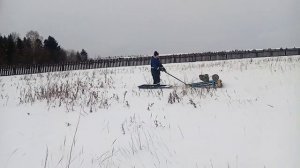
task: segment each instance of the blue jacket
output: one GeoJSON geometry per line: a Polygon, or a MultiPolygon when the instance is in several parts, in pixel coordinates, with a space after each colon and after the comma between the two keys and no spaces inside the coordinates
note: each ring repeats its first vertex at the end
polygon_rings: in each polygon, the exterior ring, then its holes
{"type": "Polygon", "coordinates": [[[152,56],[151,61],[151,69],[157,70],[161,70],[159,69],[163,68],[163,66],[160,61],[159,58],[154,58],[156,57],[152,56]]]}

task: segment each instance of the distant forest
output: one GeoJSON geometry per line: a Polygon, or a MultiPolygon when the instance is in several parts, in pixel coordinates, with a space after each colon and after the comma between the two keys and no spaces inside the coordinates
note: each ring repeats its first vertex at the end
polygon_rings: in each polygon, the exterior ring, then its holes
{"type": "Polygon", "coordinates": [[[43,40],[43,37],[39,35],[38,31],[29,31],[23,39],[16,33],[10,33],[7,37],[0,34],[0,65],[11,65],[46,64],[66,62],[73,62],[88,61],[88,54],[83,48],[80,52],[78,51],[70,50],[66,50],[60,47],[58,43],[54,37],[50,36],[49,35],[47,39],[43,40]]]}

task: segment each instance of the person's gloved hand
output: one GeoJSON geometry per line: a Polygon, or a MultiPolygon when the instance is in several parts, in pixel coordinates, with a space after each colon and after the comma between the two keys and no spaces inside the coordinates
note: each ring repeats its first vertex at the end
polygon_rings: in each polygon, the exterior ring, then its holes
{"type": "Polygon", "coordinates": [[[161,69],[161,71],[166,72],[166,70],[163,66],[161,69]]]}

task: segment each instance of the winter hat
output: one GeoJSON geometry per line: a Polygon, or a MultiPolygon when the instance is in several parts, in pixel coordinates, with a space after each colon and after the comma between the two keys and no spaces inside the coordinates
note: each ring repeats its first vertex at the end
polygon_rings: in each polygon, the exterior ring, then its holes
{"type": "Polygon", "coordinates": [[[154,51],[154,56],[158,56],[160,54],[156,51],[154,51]]]}

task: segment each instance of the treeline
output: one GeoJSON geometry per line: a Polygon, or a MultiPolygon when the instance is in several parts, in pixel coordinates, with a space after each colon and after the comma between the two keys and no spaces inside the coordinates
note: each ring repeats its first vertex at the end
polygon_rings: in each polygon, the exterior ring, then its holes
{"type": "Polygon", "coordinates": [[[77,62],[84,61],[88,60],[88,53],[82,48],[81,52],[72,50],[66,50],[61,47],[60,46],[54,37],[50,36],[49,35],[47,39],[43,40],[43,37],[39,35],[38,31],[29,31],[23,39],[16,33],[12,33],[7,36],[2,36],[0,33],[0,65],[11,65],[46,64],[66,62],[77,62]]]}

